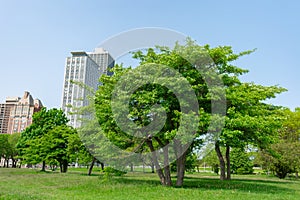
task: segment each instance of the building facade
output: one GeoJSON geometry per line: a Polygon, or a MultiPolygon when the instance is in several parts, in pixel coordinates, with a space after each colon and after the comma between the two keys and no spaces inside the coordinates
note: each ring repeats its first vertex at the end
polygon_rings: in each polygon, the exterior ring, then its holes
{"type": "Polygon", "coordinates": [[[81,123],[80,119],[82,115],[76,113],[80,107],[87,106],[89,103],[88,96],[91,95],[89,91],[85,86],[86,86],[96,91],[99,85],[99,77],[103,74],[110,74],[108,69],[114,67],[114,60],[108,52],[101,48],[96,48],[94,52],[89,52],[81,51],[71,52],[71,56],[66,58],[63,88],[62,101],[62,109],[65,113],[69,120],[69,124],[75,128],[81,127],[81,123]]]}
{"type": "Polygon", "coordinates": [[[23,97],[7,97],[5,103],[0,104],[0,133],[6,133],[11,134],[17,132],[21,132],[32,123],[32,116],[34,113],[39,111],[43,106],[40,100],[38,99],[33,99],[30,93],[26,91],[25,90],[23,97]]]}

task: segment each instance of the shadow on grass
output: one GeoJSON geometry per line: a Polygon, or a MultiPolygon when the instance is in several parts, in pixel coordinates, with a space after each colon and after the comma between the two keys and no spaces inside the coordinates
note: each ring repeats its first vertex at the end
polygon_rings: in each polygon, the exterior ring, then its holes
{"type": "MultiPolygon", "coordinates": [[[[284,182],[268,180],[251,180],[247,179],[245,180],[237,179],[239,180],[222,181],[218,179],[212,178],[196,178],[192,177],[194,178],[189,178],[185,179],[184,186],[180,187],[173,186],[172,188],[179,188],[190,189],[213,190],[235,190],[244,192],[257,193],[265,193],[269,194],[282,193],[294,193],[295,190],[283,186],[286,184],[291,184],[288,182],[284,182]]],[[[156,181],[151,179],[148,180],[135,178],[136,179],[132,179],[132,177],[128,177],[124,176],[126,177],[121,177],[113,178],[113,182],[115,183],[137,185],[158,186],[160,186],[160,183],[157,179],[156,181]]],[[[175,178],[173,178],[173,185],[175,185],[175,178]]]]}
{"type": "MultiPolygon", "coordinates": [[[[290,184],[294,183],[290,181],[297,181],[297,179],[293,180],[287,179],[279,179],[278,177],[276,181],[276,179],[272,180],[263,179],[257,178],[259,179],[249,178],[242,178],[244,179],[238,178],[232,178],[232,180],[224,180],[224,182],[229,182],[233,181],[233,182],[237,181],[246,182],[263,183],[278,184],[290,184]]],[[[218,177],[207,177],[209,178],[204,177],[200,178],[196,177],[185,177],[185,180],[200,180],[198,179],[204,180],[202,179],[213,180],[220,181],[218,177]]],[[[175,176],[174,179],[176,178],[175,176]]],[[[223,182],[222,180],[221,182],[223,182]]]]}

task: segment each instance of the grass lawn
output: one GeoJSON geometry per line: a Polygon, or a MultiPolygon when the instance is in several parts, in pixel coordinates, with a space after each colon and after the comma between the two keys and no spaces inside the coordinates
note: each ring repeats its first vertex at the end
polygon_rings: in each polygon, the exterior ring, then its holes
{"type": "Polygon", "coordinates": [[[275,177],[267,177],[262,175],[242,176],[233,176],[233,180],[229,181],[219,181],[217,176],[209,173],[201,173],[187,174],[185,181],[184,187],[179,188],[173,187],[165,187],[160,185],[156,174],[136,172],[127,174],[122,177],[114,177],[109,180],[105,180],[96,174],[90,177],[85,175],[87,169],[71,169],[67,174],[61,174],[57,172],[39,172],[38,170],[26,169],[12,169],[0,168],[0,199],[18,199],[22,200],[43,199],[61,199],[65,200],[70,199],[107,199],[111,200],[118,199],[170,199],[174,200],[197,199],[213,200],[218,199],[222,200],[226,199],[235,200],[235,199],[242,200],[248,199],[259,200],[284,200],[282,199],[296,200],[300,199],[300,180],[280,180],[275,177]]]}

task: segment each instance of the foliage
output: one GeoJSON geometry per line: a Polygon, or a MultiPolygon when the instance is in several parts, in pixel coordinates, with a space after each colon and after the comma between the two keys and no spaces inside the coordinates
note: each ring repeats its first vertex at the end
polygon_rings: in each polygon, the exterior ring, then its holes
{"type": "Polygon", "coordinates": [[[47,156],[52,149],[46,149],[43,144],[43,136],[48,134],[54,128],[62,125],[66,125],[67,121],[68,121],[65,115],[62,110],[54,108],[47,110],[44,106],[40,111],[33,114],[33,120],[32,124],[23,131],[18,142],[17,147],[20,153],[20,158],[22,159],[22,163],[31,164],[37,164],[43,162],[42,170],[45,170],[45,161],[47,160],[47,156]]]}
{"type": "Polygon", "coordinates": [[[204,78],[195,67],[196,64],[203,68],[203,73],[209,74],[210,72],[205,66],[212,67],[203,59],[207,46],[203,47],[195,44],[194,42],[188,39],[185,46],[177,44],[173,50],[163,47],[158,47],[156,50],[149,48],[146,53],[139,51],[134,54],[134,58],[140,59],[140,67],[134,70],[120,66],[115,66],[113,70],[114,76],[102,76],[100,80],[103,84],[96,93],[96,111],[101,127],[108,138],[118,147],[125,150],[148,151],[152,152],[157,171],[163,184],[171,184],[169,172],[169,154],[171,150],[176,154],[177,173],[177,185],[182,185],[185,168],[186,156],[188,152],[192,152],[188,143],[193,141],[193,146],[200,142],[197,136],[205,133],[209,123],[209,115],[211,108],[210,99],[219,98],[216,94],[221,88],[214,87],[216,91],[209,94],[209,90],[204,78]],[[115,93],[120,98],[124,98],[123,102],[129,102],[129,111],[128,115],[122,115],[122,113],[127,113],[128,104],[115,104],[121,114],[113,112],[110,102],[115,93]],[[154,150],[163,149],[162,167],[160,166],[154,150]],[[124,97],[124,90],[132,88],[131,85],[138,86],[133,92],[129,98],[124,97]],[[125,133],[117,124],[116,119],[120,121],[118,125],[129,125],[127,129],[131,133],[125,133]],[[124,85],[119,86],[120,90],[116,90],[117,83],[123,80],[124,85]],[[190,105],[195,96],[197,106],[191,105],[190,105]],[[149,130],[146,126],[154,127],[155,130],[149,130]],[[166,121],[161,127],[160,121],[166,121]],[[184,85],[190,85],[191,88],[184,87],[184,85]],[[189,134],[188,130],[196,130],[189,134]],[[195,110],[188,108],[192,106],[195,110]],[[196,107],[201,104],[201,108],[196,107]],[[155,132],[157,126],[158,133],[155,132]],[[164,67],[169,66],[168,70],[164,67]],[[186,92],[191,92],[192,95],[186,92]],[[158,123],[156,126],[152,125],[158,123]]]}
{"type": "Polygon", "coordinates": [[[237,54],[233,53],[231,47],[220,47],[209,51],[210,54],[217,66],[218,72],[222,77],[226,91],[226,103],[227,107],[225,119],[225,125],[222,130],[219,140],[216,143],[216,150],[220,163],[221,174],[220,175],[220,179],[230,179],[230,147],[242,148],[249,144],[262,148],[267,148],[270,144],[275,142],[278,134],[278,130],[281,126],[282,122],[282,112],[281,107],[275,106],[265,103],[267,99],[273,98],[277,95],[287,90],[277,86],[263,86],[252,83],[244,83],[239,80],[239,76],[248,72],[231,64],[234,61],[244,55],[248,55],[254,51],[247,51],[237,54]],[[227,155],[222,154],[220,150],[221,146],[226,147],[227,155]],[[227,168],[227,177],[225,177],[225,171],[227,168]]]}
{"type": "Polygon", "coordinates": [[[300,129],[300,111],[298,108],[293,112],[287,109],[285,110],[284,115],[286,119],[285,120],[282,127],[279,131],[279,135],[278,141],[274,144],[266,151],[261,151],[259,156],[263,166],[266,166],[269,170],[274,171],[276,175],[280,178],[285,178],[288,173],[298,173],[300,166],[300,129]]]}
{"type": "Polygon", "coordinates": [[[18,149],[17,151],[16,145],[20,137],[20,133],[15,133],[11,134],[0,134],[0,158],[4,158],[6,163],[6,167],[10,167],[8,165],[9,158],[12,162],[12,167],[16,167],[18,159],[17,160],[18,153],[18,149]]]}
{"type": "Polygon", "coordinates": [[[250,159],[249,156],[250,155],[243,150],[245,149],[237,148],[233,148],[231,152],[231,160],[230,164],[231,164],[230,168],[233,173],[236,174],[252,174],[254,171],[253,167],[253,163],[250,159]]]}
{"type": "Polygon", "coordinates": [[[61,172],[66,172],[68,167],[68,163],[76,161],[76,156],[75,158],[76,152],[78,152],[81,145],[81,142],[79,138],[75,129],[69,126],[64,125],[58,126],[57,126],[49,131],[49,132],[39,139],[38,140],[41,145],[40,151],[47,152],[47,154],[45,158],[46,162],[51,163],[53,163],[58,162],[61,170],[61,172]]]}
{"type": "Polygon", "coordinates": [[[212,170],[213,171],[217,174],[219,174],[219,167],[220,163],[219,162],[218,157],[215,151],[210,151],[202,160],[203,165],[205,162],[205,165],[211,166],[212,170]]]}

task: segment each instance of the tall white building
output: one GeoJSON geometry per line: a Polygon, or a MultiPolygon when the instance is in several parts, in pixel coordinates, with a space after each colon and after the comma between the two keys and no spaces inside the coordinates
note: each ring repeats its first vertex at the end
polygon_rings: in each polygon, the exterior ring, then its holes
{"type": "Polygon", "coordinates": [[[88,105],[89,101],[88,100],[89,91],[83,87],[73,83],[78,82],[82,83],[87,86],[96,90],[99,84],[99,77],[103,74],[108,74],[108,68],[112,68],[114,65],[114,60],[109,53],[102,48],[96,48],[94,52],[89,52],[79,51],[71,52],[72,56],[66,58],[65,67],[64,81],[62,99],[62,109],[66,114],[69,120],[69,125],[70,125],[76,128],[81,126],[80,115],[74,114],[77,108],[88,105]]]}

